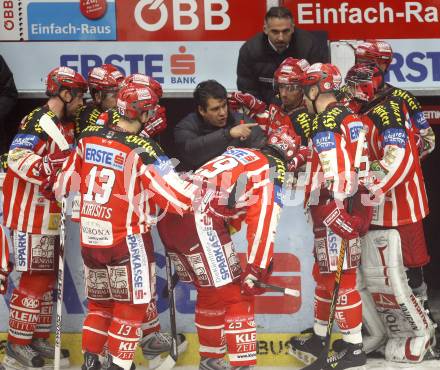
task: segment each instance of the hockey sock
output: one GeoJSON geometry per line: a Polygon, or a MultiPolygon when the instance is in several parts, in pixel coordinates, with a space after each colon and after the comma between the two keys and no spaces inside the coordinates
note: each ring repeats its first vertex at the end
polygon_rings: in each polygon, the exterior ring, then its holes
{"type": "Polygon", "coordinates": [[[362,336],[361,332],[362,324],[362,304],[360,295],[357,290],[342,290],[339,294],[336,308],[335,319],[342,334],[344,341],[355,344],[362,343],[362,336]]]}
{"type": "Polygon", "coordinates": [[[147,309],[144,316],[143,322],[141,327],[142,329],[142,336],[145,337],[150,334],[154,332],[159,332],[160,330],[160,324],[157,309],[157,305],[156,300],[152,299],[150,303],[147,305],[147,309]]]}
{"type": "Polygon", "coordinates": [[[121,367],[126,370],[130,370],[131,365],[133,361],[135,352],[142,333],[141,328],[142,321],[146,310],[146,304],[135,305],[126,303],[116,302],[114,306],[113,317],[108,332],[108,347],[113,363],[121,367]]]}
{"type": "Polygon", "coordinates": [[[9,326],[8,341],[15,344],[25,345],[30,343],[34,333],[37,324],[40,311],[40,307],[41,303],[39,298],[31,296],[22,292],[22,291],[16,288],[13,292],[10,301],[9,326]]]}
{"type": "Polygon", "coordinates": [[[195,326],[196,326],[200,344],[199,351],[201,357],[219,358],[223,357],[226,352],[226,344],[224,334],[225,312],[225,308],[213,308],[213,309],[201,307],[198,303],[195,310],[195,326]]]}
{"type": "Polygon", "coordinates": [[[40,313],[36,327],[35,332],[33,338],[41,338],[48,339],[50,335],[52,321],[53,305],[53,301],[52,288],[44,294],[41,300],[40,313]]]}
{"type": "Polygon", "coordinates": [[[228,350],[229,359],[232,366],[251,366],[256,365],[256,327],[254,313],[254,305],[253,300],[249,300],[232,305],[228,309],[225,318],[225,333],[228,350]]]}
{"type": "Polygon", "coordinates": [[[100,355],[104,352],[104,348],[108,338],[108,331],[112,318],[113,307],[111,303],[106,304],[98,303],[89,299],[88,302],[88,313],[84,321],[83,327],[82,346],[83,352],[88,352],[100,355]]]}

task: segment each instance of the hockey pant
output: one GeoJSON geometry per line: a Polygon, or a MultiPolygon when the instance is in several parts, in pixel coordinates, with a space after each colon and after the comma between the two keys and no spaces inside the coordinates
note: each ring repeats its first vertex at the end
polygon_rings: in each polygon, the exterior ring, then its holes
{"type": "Polygon", "coordinates": [[[18,286],[13,291],[10,303],[9,324],[8,341],[15,344],[29,344],[33,338],[48,338],[50,333],[53,305],[52,291],[56,280],[57,261],[57,251],[59,244],[59,237],[54,236],[31,234],[13,231],[13,242],[15,254],[15,262],[16,270],[22,272],[18,286]]]}
{"type": "Polygon", "coordinates": [[[88,300],[88,313],[84,322],[82,350],[100,355],[103,351],[106,341],[113,363],[125,369],[129,370],[134,357],[134,353],[142,334],[142,324],[153,294],[153,290],[150,284],[152,268],[150,262],[154,260],[145,235],[138,234],[129,236],[110,248],[82,248],[82,254],[85,267],[86,289],[88,300]]]}

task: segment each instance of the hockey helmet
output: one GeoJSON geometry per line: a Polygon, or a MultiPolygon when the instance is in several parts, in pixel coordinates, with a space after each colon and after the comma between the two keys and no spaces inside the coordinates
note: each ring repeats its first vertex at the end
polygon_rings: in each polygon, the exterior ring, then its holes
{"type": "Polygon", "coordinates": [[[53,69],[49,73],[47,77],[46,84],[46,95],[50,97],[57,96],[63,88],[70,90],[73,96],[75,96],[79,93],[85,93],[87,90],[87,83],[83,76],[69,67],[62,66],[53,69]]]}

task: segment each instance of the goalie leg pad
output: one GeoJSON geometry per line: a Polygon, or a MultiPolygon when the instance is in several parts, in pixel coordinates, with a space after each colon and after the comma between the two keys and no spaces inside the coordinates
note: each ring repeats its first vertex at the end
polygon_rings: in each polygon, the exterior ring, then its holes
{"type": "Polygon", "coordinates": [[[387,338],[385,326],[377,312],[375,303],[370,293],[367,289],[361,271],[358,271],[357,278],[357,288],[360,294],[362,302],[362,323],[364,331],[363,336],[363,346],[364,350],[367,354],[376,350],[386,343],[387,338]]]}
{"type": "Polygon", "coordinates": [[[429,348],[429,344],[434,335],[434,326],[418,300],[414,295],[408,285],[401,250],[399,233],[395,230],[377,230],[369,232],[363,239],[362,258],[362,264],[361,268],[367,288],[371,294],[376,305],[376,309],[384,324],[389,338],[404,338],[405,340],[398,340],[391,342],[390,346],[394,352],[386,351],[386,358],[393,361],[406,362],[414,362],[421,361],[429,348]],[[427,347],[419,343],[428,343],[427,347]],[[401,345],[400,351],[395,347],[401,345]],[[412,338],[423,338],[417,340],[412,338]]]}

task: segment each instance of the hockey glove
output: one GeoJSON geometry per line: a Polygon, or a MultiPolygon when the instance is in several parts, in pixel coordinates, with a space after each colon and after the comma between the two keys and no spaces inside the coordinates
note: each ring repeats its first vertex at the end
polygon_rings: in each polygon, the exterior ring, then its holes
{"type": "Polygon", "coordinates": [[[262,269],[256,266],[251,264],[247,264],[245,271],[241,274],[241,290],[242,294],[247,295],[260,295],[264,293],[266,289],[255,286],[255,281],[260,281],[266,283],[271,275],[273,263],[272,265],[272,261],[268,268],[269,269],[262,269]]]}
{"type": "Polygon", "coordinates": [[[64,162],[69,156],[72,152],[69,150],[65,150],[63,151],[59,151],[52,154],[49,154],[43,157],[41,162],[39,168],[40,175],[44,177],[48,177],[55,173],[55,174],[61,169],[64,162]]]}
{"type": "Polygon", "coordinates": [[[56,199],[55,195],[53,191],[53,186],[56,181],[57,177],[57,173],[53,173],[53,174],[45,178],[40,186],[40,192],[47,200],[51,201],[55,201],[56,199]]]}
{"type": "Polygon", "coordinates": [[[362,220],[357,216],[351,215],[343,208],[338,206],[335,200],[333,200],[326,204],[311,207],[312,216],[315,223],[322,223],[327,227],[328,227],[337,235],[346,240],[354,239],[358,237],[362,226],[362,220]]]}
{"type": "Polygon", "coordinates": [[[297,172],[307,161],[307,157],[308,157],[310,153],[310,149],[308,147],[304,146],[300,146],[298,151],[297,153],[287,165],[287,168],[288,172],[297,172]]]}
{"type": "Polygon", "coordinates": [[[140,134],[140,136],[148,138],[152,138],[156,136],[165,130],[167,126],[166,113],[165,108],[161,106],[157,105],[155,109],[154,115],[148,120],[140,134]]]}
{"type": "Polygon", "coordinates": [[[233,111],[239,111],[243,108],[243,113],[247,115],[251,118],[258,114],[263,113],[266,109],[266,104],[252,95],[248,93],[232,92],[228,97],[229,108],[233,111]]]}

